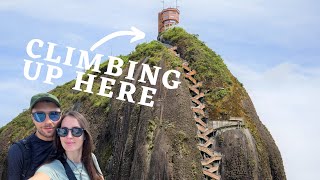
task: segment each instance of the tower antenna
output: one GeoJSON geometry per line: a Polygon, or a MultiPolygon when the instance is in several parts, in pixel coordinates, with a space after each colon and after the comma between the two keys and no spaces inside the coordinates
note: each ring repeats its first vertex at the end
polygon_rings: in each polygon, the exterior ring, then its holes
{"type": "Polygon", "coordinates": [[[178,0],[176,0],[176,8],[177,10],[179,6],[178,5],[178,0]]]}
{"type": "Polygon", "coordinates": [[[163,10],[165,7],[164,0],[160,1],[163,3],[163,10]]]}

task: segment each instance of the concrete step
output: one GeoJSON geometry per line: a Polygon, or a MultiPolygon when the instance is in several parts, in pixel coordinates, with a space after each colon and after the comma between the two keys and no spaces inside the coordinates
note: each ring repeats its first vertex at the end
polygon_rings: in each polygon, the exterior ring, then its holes
{"type": "Polygon", "coordinates": [[[190,80],[193,84],[197,84],[197,82],[192,76],[188,74],[184,74],[184,76],[185,78],[190,80]]]}
{"type": "Polygon", "coordinates": [[[190,99],[195,103],[199,105],[200,104],[202,103],[197,99],[193,97],[190,99]]]}
{"type": "Polygon", "coordinates": [[[192,69],[194,70],[189,71],[187,74],[191,76],[195,75],[197,73],[196,70],[192,69]]]}
{"type": "Polygon", "coordinates": [[[215,156],[214,155],[214,153],[208,148],[200,146],[198,146],[198,149],[203,152],[207,154],[211,157],[215,156]]]}
{"type": "Polygon", "coordinates": [[[213,139],[209,139],[208,142],[207,140],[205,144],[198,144],[198,146],[207,147],[208,147],[214,143],[214,140],[213,139]]]}
{"type": "Polygon", "coordinates": [[[192,111],[195,113],[197,113],[203,116],[204,117],[205,117],[205,113],[202,109],[196,108],[192,108],[192,111]]]}
{"type": "Polygon", "coordinates": [[[198,133],[197,136],[199,138],[201,138],[205,140],[206,141],[210,140],[208,139],[210,138],[200,133],[198,133]]]}
{"type": "Polygon", "coordinates": [[[210,164],[215,161],[221,160],[221,156],[217,155],[215,155],[209,158],[207,158],[201,161],[201,164],[204,166],[210,164]]]}
{"type": "Polygon", "coordinates": [[[190,107],[193,108],[204,109],[206,107],[205,104],[201,103],[199,105],[195,107],[190,107]]]}
{"type": "Polygon", "coordinates": [[[213,166],[210,164],[206,166],[203,166],[208,169],[204,169],[212,173],[214,173],[219,170],[219,166],[217,165],[218,166],[213,166]]]}
{"type": "Polygon", "coordinates": [[[206,128],[207,126],[207,124],[200,119],[202,118],[195,118],[195,121],[202,125],[202,126],[206,128]]]}
{"type": "Polygon", "coordinates": [[[220,180],[220,176],[217,175],[210,172],[206,170],[203,170],[203,174],[204,174],[210,177],[215,180],[220,180]]]}
{"type": "Polygon", "coordinates": [[[197,95],[193,97],[196,99],[198,99],[204,97],[204,93],[202,92],[197,95]]]}

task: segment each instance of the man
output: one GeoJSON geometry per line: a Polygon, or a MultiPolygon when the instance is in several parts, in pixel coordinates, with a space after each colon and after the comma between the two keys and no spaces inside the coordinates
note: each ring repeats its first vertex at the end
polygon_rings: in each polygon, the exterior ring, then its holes
{"type": "Polygon", "coordinates": [[[34,175],[35,172],[40,165],[44,163],[48,156],[53,155],[55,151],[52,141],[56,126],[60,120],[60,116],[61,112],[60,105],[59,101],[56,96],[48,93],[41,93],[35,95],[31,98],[30,105],[31,117],[36,128],[36,132],[32,134],[26,138],[18,142],[13,144],[9,149],[8,156],[8,180],[16,180],[27,179],[34,175]]]}

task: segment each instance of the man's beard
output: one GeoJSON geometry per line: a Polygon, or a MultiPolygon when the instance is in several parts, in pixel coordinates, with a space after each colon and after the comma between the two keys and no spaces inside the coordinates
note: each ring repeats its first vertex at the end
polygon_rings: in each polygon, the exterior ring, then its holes
{"type": "MultiPolygon", "coordinates": [[[[51,135],[47,134],[41,129],[37,131],[40,132],[38,133],[45,137],[48,138],[52,138],[54,134],[53,131],[51,135]]],[[[45,126],[42,128],[53,128],[54,130],[54,127],[50,126],[45,126]]]]}

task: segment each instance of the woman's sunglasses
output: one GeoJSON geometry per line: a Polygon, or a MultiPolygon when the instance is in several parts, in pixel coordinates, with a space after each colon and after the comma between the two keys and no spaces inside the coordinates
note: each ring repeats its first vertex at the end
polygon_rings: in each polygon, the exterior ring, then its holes
{"type": "MultiPolygon", "coordinates": [[[[46,117],[46,113],[44,112],[35,112],[31,114],[34,116],[32,117],[36,120],[34,121],[41,122],[45,121],[46,117]]],[[[61,112],[56,111],[52,111],[48,113],[49,119],[52,121],[58,121],[60,119],[61,113],[61,112]]]]}
{"type": "Polygon", "coordinates": [[[74,127],[70,129],[66,128],[68,127],[64,127],[62,128],[58,128],[56,129],[58,136],[62,137],[66,137],[68,134],[69,130],[71,130],[71,132],[72,136],[76,137],[80,137],[83,134],[84,130],[83,128],[75,127],[74,127]]]}

